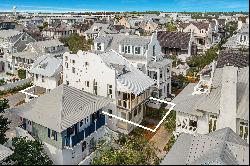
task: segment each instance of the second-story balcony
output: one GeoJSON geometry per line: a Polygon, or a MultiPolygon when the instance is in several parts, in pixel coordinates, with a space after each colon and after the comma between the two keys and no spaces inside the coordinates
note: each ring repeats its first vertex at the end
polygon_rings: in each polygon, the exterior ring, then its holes
{"type": "Polygon", "coordinates": [[[64,146],[69,147],[73,147],[82,141],[93,133],[95,132],[103,126],[105,125],[105,115],[102,115],[101,113],[100,117],[93,122],[87,127],[73,136],[68,137],[65,139],[64,140],[64,146]]]}
{"type": "Polygon", "coordinates": [[[145,92],[137,96],[135,96],[135,95],[131,93],[117,92],[121,94],[120,95],[118,94],[117,106],[121,108],[123,108],[131,110],[137,106],[148,98],[150,97],[150,93],[149,90],[146,90],[145,92]]]}

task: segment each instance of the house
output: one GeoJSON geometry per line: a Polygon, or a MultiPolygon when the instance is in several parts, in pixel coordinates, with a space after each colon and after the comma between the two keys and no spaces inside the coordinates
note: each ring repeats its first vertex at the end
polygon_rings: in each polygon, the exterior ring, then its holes
{"type": "Polygon", "coordinates": [[[238,33],[235,34],[227,40],[227,42],[221,46],[224,48],[237,49],[235,50],[242,48],[249,48],[249,24],[245,23],[244,22],[236,32],[238,33]]]}
{"type": "Polygon", "coordinates": [[[69,26],[68,25],[64,23],[61,23],[53,27],[49,27],[42,30],[42,34],[43,36],[48,38],[51,39],[57,39],[64,38],[68,37],[75,32],[75,29],[73,27],[69,26]]]}
{"type": "Polygon", "coordinates": [[[26,47],[22,52],[13,53],[12,56],[13,72],[15,72],[19,69],[29,70],[34,62],[40,57],[44,55],[49,55],[52,57],[60,57],[62,58],[63,53],[69,50],[63,46],[65,45],[58,40],[56,39],[52,39],[54,40],[48,40],[28,43],[26,47]]]}
{"type": "Polygon", "coordinates": [[[5,146],[0,144],[0,164],[3,165],[8,165],[3,161],[10,156],[15,152],[13,151],[9,148],[5,146]]]}
{"type": "Polygon", "coordinates": [[[171,93],[171,78],[172,60],[163,57],[161,51],[161,47],[157,39],[157,31],[150,36],[142,36],[132,35],[118,34],[101,36],[94,40],[94,45],[92,49],[95,52],[104,52],[113,49],[127,59],[132,65],[140,70],[151,78],[157,82],[156,86],[159,90],[154,93],[154,97],[164,98],[168,97],[171,93]]]}
{"type": "Polygon", "coordinates": [[[193,39],[190,33],[182,32],[175,32],[159,31],[157,34],[157,38],[160,44],[162,53],[167,57],[172,56],[172,55],[176,56],[183,61],[184,61],[189,57],[192,55],[196,55],[197,52],[195,43],[194,42],[194,37],[193,39]]]}
{"type": "Polygon", "coordinates": [[[227,127],[207,134],[197,134],[195,135],[184,133],[180,135],[175,143],[165,157],[161,162],[160,165],[249,165],[249,145],[243,140],[231,129],[227,127]]]}
{"type": "Polygon", "coordinates": [[[86,39],[94,39],[98,37],[99,36],[106,34],[115,34],[119,32],[116,30],[115,29],[111,24],[97,23],[95,22],[89,29],[84,32],[84,35],[86,39]]]}
{"type": "Polygon", "coordinates": [[[194,42],[195,42],[197,46],[198,52],[204,52],[205,50],[210,48],[212,43],[212,28],[210,23],[208,22],[203,21],[201,22],[192,22],[194,21],[186,23],[181,23],[177,24],[177,30],[178,32],[182,32],[191,33],[194,38],[194,42]]]}
{"type": "Polygon", "coordinates": [[[145,34],[150,34],[156,30],[158,26],[159,25],[152,21],[145,21],[141,23],[139,27],[142,29],[145,34]]]}
{"type": "MultiPolygon", "coordinates": [[[[101,54],[97,54],[89,52],[84,52],[80,51],[76,54],[65,53],[63,60],[63,72],[64,84],[68,84],[68,85],[85,91],[97,95],[110,98],[114,100],[110,105],[108,113],[115,115],[124,119],[132,121],[136,123],[141,123],[143,118],[143,113],[145,110],[145,104],[147,100],[150,96],[151,87],[156,83],[142,72],[134,67],[131,63],[114,50],[109,51],[101,54]]],[[[119,120],[119,121],[115,118],[109,117],[108,125],[112,130],[121,132],[127,134],[131,132],[136,126],[130,124],[119,120]]]]}
{"type": "Polygon", "coordinates": [[[19,19],[21,20],[17,21],[25,27],[32,27],[30,28],[34,27],[41,26],[43,25],[43,19],[38,17],[32,17],[34,18],[26,19],[19,19]]]}
{"type": "Polygon", "coordinates": [[[0,19],[0,30],[4,30],[15,29],[15,28],[17,24],[14,20],[4,19],[0,19]]]}
{"type": "Polygon", "coordinates": [[[130,29],[131,28],[130,23],[129,23],[127,18],[125,17],[123,17],[120,19],[119,20],[116,24],[116,25],[120,25],[125,27],[126,28],[130,29]]]}
{"type": "Polygon", "coordinates": [[[216,63],[212,63],[212,67],[209,72],[204,73],[201,77],[199,83],[190,83],[171,101],[177,105],[173,108],[176,112],[176,134],[183,133],[198,134],[206,134],[222,128],[229,127],[243,139],[249,142],[249,94],[249,67],[238,68],[234,66],[224,66],[221,68],[215,67],[216,63]]]}
{"type": "Polygon", "coordinates": [[[84,20],[85,19],[81,16],[76,16],[78,17],[74,16],[64,16],[60,17],[51,17],[48,19],[48,23],[50,24],[59,23],[64,23],[71,26],[77,23],[83,22],[84,20]]]}
{"type": "Polygon", "coordinates": [[[0,72],[10,72],[13,70],[12,61],[12,56],[14,53],[23,51],[28,43],[33,42],[35,42],[35,39],[34,39],[29,35],[27,33],[18,31],[11,29],[7,30],[0,30],[0,72]]]}
{"type": "Polygon", "coordinates": [[[11,111],[21,117],[23,123],[20,127],[28,132],[30,135],[39,140],[44,144],[44,149],[55,165],[76,165],[92,152],[95,145],[98,141],[104,137],[105,131],[105,125],[107,117],[102,114],[103,109],[110,103],[110,99],[94,95],[72,87],[62,84],[49,92],[28,102],[13,108],[11,111]]]}
{"type": "Polygon", "coordinates": [[[62,79],[62,59],[56,58],[48,55],[44,55],[35,60],[34,62],[29,70],[27,71],[32,78],[33,86],[23,90],[22,91],[26,96],[25,102],[26,101],[27,102],[34,98],[39,96],[47,92],[49,92],[53,89],[62,84],[63,80],[62,79]]]}
{"type": "Polygon", "coordinates": [[[73,25],[74,29],[75,29],[77,34],[80,36],[84,36],[84,32],[90,28],[92,24],[93,26],[93,24],[91,21],[90,23],[88,22],[86,23],[82,23],[73,25]]]}

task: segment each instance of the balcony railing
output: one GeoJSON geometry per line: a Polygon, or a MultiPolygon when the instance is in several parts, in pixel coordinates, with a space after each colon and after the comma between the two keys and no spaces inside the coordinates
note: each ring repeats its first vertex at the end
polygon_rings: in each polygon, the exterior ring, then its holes
{"type": "Polygon", "coordinates": [[[83,140],[87,137],[89,136],[100,128],[105,125],[105,117],[104,115],[100,115],[100,118],[96,120],[96,122],[91,123],[88,127],[83,130],[79,132],[75,135],[71,137],[67,137],[64,141],[65,141],[65,146],[72,147],[73,147],[77,144],[83,140]]]}
{"type": "Polygon", "coordinates": [[[150,96],[150,92],[148,91],[147,91],[142,94],[136,97],[132,100],[128,100],[130,99],[126,100],[118,99],[117,104],[120,107],[128,109],[132,109],[136,107],[138,105],[144,101],[150,96]]]}

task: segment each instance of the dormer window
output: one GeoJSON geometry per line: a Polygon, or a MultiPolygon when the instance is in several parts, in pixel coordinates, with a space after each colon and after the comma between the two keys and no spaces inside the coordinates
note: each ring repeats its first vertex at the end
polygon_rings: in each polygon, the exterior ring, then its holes
{"type": "Polygon", "coordinates": [[[99,50],[103,49],[101,47],[101,43],[97,43],[97,50],[101,51],[99,50]]]}
{"type": "Polygon", "coordinates": [[[155,54],[155,44],[153,47],[153,57],[157,56],[155,54]]]}
{"type": "Polygon", "coordinates": [[[135,47],[135,54],[141,54],[141,47],[135,47]]]}

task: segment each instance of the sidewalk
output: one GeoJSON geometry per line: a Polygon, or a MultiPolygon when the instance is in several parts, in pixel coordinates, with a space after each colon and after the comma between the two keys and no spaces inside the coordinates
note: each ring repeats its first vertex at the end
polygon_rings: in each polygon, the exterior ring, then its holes
{"type": "Polygon", "coordinates": [[[167,132],[167,130],[163,127],[165,126],[160,126],[160,127],[156,132],[156,133],[150,140],[151,143],[152,141],[154,148],[155,146],[156,152],[155,150],[157,157],[161,159],[162,158],[166,155],[166,151],[163,150],[168,141],[169,141],[170,137],[171,134],[167,132]]]}

